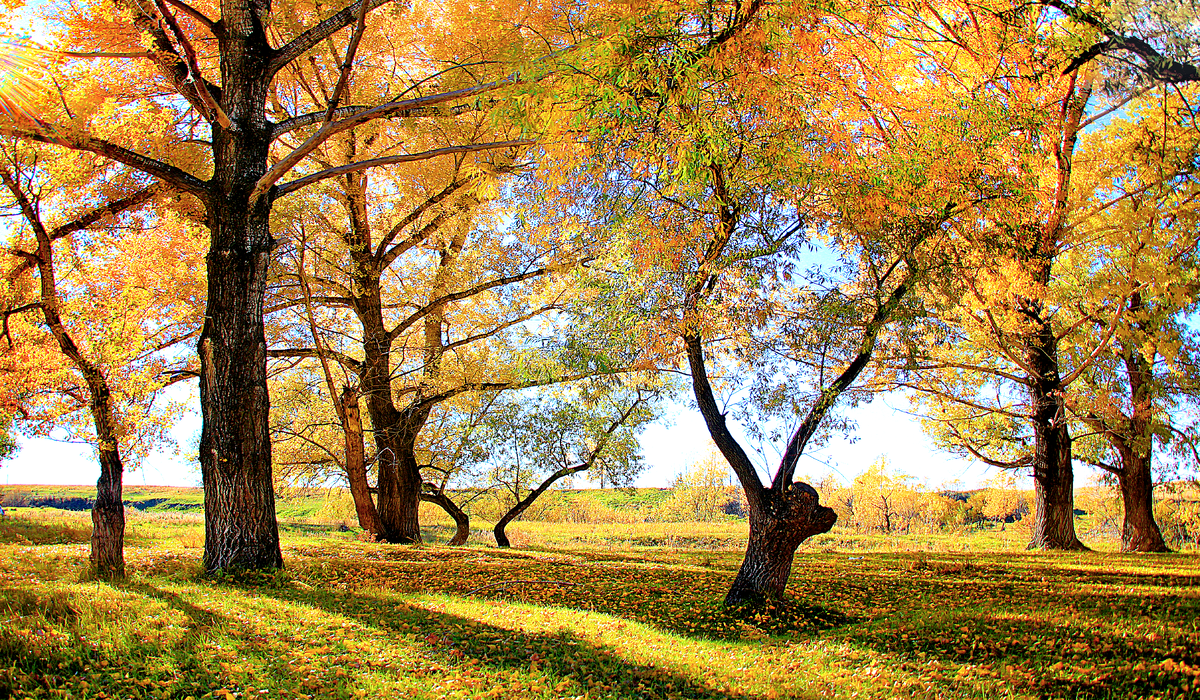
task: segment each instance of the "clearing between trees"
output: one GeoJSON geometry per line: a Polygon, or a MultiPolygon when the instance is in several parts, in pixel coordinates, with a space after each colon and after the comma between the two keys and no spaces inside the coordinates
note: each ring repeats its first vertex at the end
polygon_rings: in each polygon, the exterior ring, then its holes
{"type": "MultiPolygon", "coordinates": [[[[618,544],[621,524],[590,525],[596,546],[559,548],[547,535],[536,548],[501,550],[486,546],[388,545],[362,541],[339,527],[281,523],[286,570],[239,579],[202,577],[200,517],[184,513],[131,513],[127,555],[128,582],[88,581],[87,513],[21,508],[0,523],[0,697],[193,698],[517,697],[532,698],[1015,697],[1193,697],[1200,693],[1200,560],[1194,552],[1158,555],[881,550],[918,544],[916,537],[815,539],[798,551],[785,602],[746,612],[720,604],[741,561],[745,523],[662,523],[666,535],[722,533],[703,548],[618,544]]],[[[921,542],[922,547],[1001,547],[994,532],[921,542]]],[[[534,540],[541,523],[520,523],[534,540]]]]}

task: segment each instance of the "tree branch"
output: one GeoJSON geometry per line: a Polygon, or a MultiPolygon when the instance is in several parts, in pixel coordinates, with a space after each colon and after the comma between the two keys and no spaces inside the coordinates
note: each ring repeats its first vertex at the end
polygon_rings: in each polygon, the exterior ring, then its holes
{"type": "Polygon", "coordinates": [[[166,5],[166,0],[153,0],[156,8],[162,16],[165,24],[183,51],[188,72],[188,82],[195,87],[196,97],[204,108],[203,116],[210,121],[215,121],[223,128],[228,129],[231,125],[230,120],[218,103],[213,98],[208,88],[209,83],[204,78],[199,68],[195,50],[178,24],[173,14],[166,5]]]}
{"type": "Polygon", "coordinates": [[[313,26],[277,49],[266,69],[267,75],[272,75],[336,32],[354,23],[355,19],[393,0],[359,0],[313,26]]]}
{"type": "Polygon", "coordinates": [[[330,168],[286,183],[276,189],[274,200],[282,197],[306,186],[322,180],[375,167],[431,159],[445,155],[476,152],[532,145],[536,141],[528,139],[506,141],[445,147],[417,153],[383,157],[330,168]]]}
{"type": "Polygon", "coordinates": [[[423,317],[444,304],[468,298],[494,288],[523,281],[547,274],[550,270],[546,268],[539,268],[529,272],[498,278],[476,285],[465,290],[444,295],[427,303],[418,309],[389,332],[389,337],[393,340],[423,317]]]}
{"type": "Polygon", "coordinates": [[[197,9],[182,0],[166,0],[166,2],[180,10],[207,29],[212,35],[217,36],[217,24],[197,9]]]}
{"type": "MultiPolygon", "coordinates": [[[[268,350],[265,356],[275,358],[320,358],[321,354],[317,350],[305,348],[283,348],[285,349],[268,350]]],[[[344,366],[357,374],[362,371],[362,364],[359,360],[334,350],[323,349],[322,351],[325,355],[334,359],[344,366]]]]}
{"type": "Polygon", "coordinates": [[[38,128],[34,129],[6,125],[0,127],[0,135],[8,136],[46,144],[63,146],[71,149],[92,152],[156,177],[178,189],[204,199],[207,192],[207,183],[179,168],[135,152],[107,141],[89,136],[73,134],[45,123],[39,123],[38,128]]]}
{"type": "Polygon", "coordinates": [[[519,82],[517,73],[503,79],[468,88],[441,94],[388,103],[361,111],[335,122],[326,123],[299,146],[269,169],[257,182],[251,194],[251,204],[262,196],[299,162],[333,135],[376,119],[402,116],[404,112],[417,108],[432,108],[440,105],[497,90],[519,82]]]}

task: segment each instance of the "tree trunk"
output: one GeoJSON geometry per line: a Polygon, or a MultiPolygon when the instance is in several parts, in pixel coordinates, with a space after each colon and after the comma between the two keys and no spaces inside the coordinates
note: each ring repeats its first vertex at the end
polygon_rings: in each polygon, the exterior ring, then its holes
{"type": "MultiPolygon", "coordinates": [[[[389,441],[388,445],[379,452],[378,503],[378,512],[380,523],[380,539],[385,542],[399,544],[420,544],[422,540],[419,521],[419,508],[422,479],[413,446],[405,441],[389,441]]],[[[376,429],[377,437],[382,432],[376,429]]]]}
{"type": "Polygon", "coordinates": [[[1132,449],[1127,448],[1122,451],[1122,468],[1117,474],[1124,510],[1122,534],[1122,552],[1169,552],[1153,514],[1153,487],[1150,456],[1135,453],[1132,449]]]}
{"type": "Polygon", "coordinates": [[[1070,439],[1067,424],[1058,420],[1043,422],[1035,422],[1035,452],[1034,473],[1035,495],[1035,527],[1029,549],[1066,550],[1084,550],[1088,548],[1077,538],[1074,524],[1073,473],[1070,439]]]}
{"type": "MultiPolygon", "coordinates": [[[[230,228],[259,230],[248,246],[242,247],[232,231],[227,237],[215,235],[208,258],[208,310],[199,346],[201,363],[200,392],[203,417],[200,458],[205,494],[206,537],[204,563],[208,572],[224,569],[265,569],[282,567],[276,520],[268,423],[269,407],[265,367],[265,341],[262,317],[267,265],[271,247],[266,228],[266,212],[262,206],[252,222],[230,228]]],[[[222,206],[219,213],[236,216],[236,212],[222,206]]]]}
{"type": "Polygon", "coordinates": [[[465,512],[461,509],[443,491],[423,491],[420,496],[422,501],[434,503],[439,506],[454,519],[456,526],[456,532],[453,538],[448,542],[448,546],[460,546],[466,543],[470,535],[469,518],[465,512]]]}
{"type": "Polygon", "coordinates": [[[91,541],[90,563],[93,571],[97,577],[110,580],[125,578],[125,565],[123,554],[125,519],[122,490],[123,467],[114,438],[111,443],[101,442],[98,450],[101,473],[97,483],[97,495],[91,514],[93,526],[91,541]]]}
{"type": "Polygon", "coordinates": [[[104,370],[85,357],[62,320],[57,284],[53,242],[43,224],[37,207],[7,169],[0,165],[0,178],[16,199],[27,222],[34,231],[37,242],[37,253],[33,256],[39,272],[40,300],[44,320],[60,349],[83,376],[88,392],[90,409],[96,434],[96,444],[101,473],[97,483],[97,496],[92,511],[93,531],[91,539],[90,562],[94,572],[100,578],[111,579],[124,578],[123,537],[125,524],[122,493],[123,465],[120,457],[117,421],[112,404],[112,396],[104,370]]]}
{"type": "Polygon", "coordinates": [[[230,130],[213,125],[214,176],[206,205],[211,238],[207,262],[208,291],[206,317],[198,347],[201,362],[200,393],[203,421],[199,453],[205,493],[206,536],[204,562],[207,570],[281,568],[282,562],[276,521],[272,473],[263,306],[268,264],[274,244],[269,229],[269,196],[250,203],[250,195],[267,166],[270,132],[265,116],[266,64],[272,51],[257,21],[256,8],[247,7],[241,20],[248,33],[229,31],[221,33],[223,103],[235,126],[230,130]]]}
{"type": "Polygon", "coordinates": [[[750,535],[744,560],[725,599],[726,606],[757,604],[767,600],[783,598],[795,552],[803,541],[814,535],[829,531],[837,519],[833,509],[820,505],[817,492],[808,484],[796,482],[782,495],[772,489],[764,489],[763,508],[753,507],[759,500],[751,500],[750,523],[750,535]]]}
{"type": "Polygon", "coordinates": [[[371,497],[365,463],[361,415],[358,402],[358,393],[355,388],[347,386],[343,390],[339,398],[342,408],[344,441],[345,445],[345,468],[350,489],[360,526],[366,531],[378,537],[380,530],[379,520],[375,504],[371,497]]]}

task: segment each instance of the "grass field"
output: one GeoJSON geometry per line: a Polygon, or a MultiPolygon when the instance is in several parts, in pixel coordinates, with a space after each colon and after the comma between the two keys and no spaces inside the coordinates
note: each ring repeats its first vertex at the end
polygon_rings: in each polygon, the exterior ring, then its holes
{"type": "Polygon", "coordinates": [[[1094,698],[1200,697],[1200,558],[1195,554],[1129,556],[1107,553],[1052,555],[1007,551],[1000,532],[948,542],[823,535],[798,553],[787,604],[750,612],[724,610],[719,602],[740,560],[744,523],[653,523],[634,526],[517,523],[526,548],[398,546],[365,542],[340,527],[299,522],[282,525],[287,570],[278,576],[238,581],[205,579],[198,574],[203,522],[195,513],[130,513],[129,581],[118,585],[86,580],[88,514],[20,508],[0,524],[0,697],[145,698],[346,698],[369,697],[663,698],[898,697],[1094,698]]]}

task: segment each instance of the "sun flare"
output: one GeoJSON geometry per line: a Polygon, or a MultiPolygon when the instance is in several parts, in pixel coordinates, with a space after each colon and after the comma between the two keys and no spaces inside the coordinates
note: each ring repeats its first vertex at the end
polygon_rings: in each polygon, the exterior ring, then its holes
{"type": "Polygon", "coordinates": [[[45,68],[41,60],[40,52],[27,41],[20,38],[0,35],[0,111],[16,120],[36,118],[32,110],[38,94],[44,90],[44,80],[45,68]]]}

